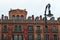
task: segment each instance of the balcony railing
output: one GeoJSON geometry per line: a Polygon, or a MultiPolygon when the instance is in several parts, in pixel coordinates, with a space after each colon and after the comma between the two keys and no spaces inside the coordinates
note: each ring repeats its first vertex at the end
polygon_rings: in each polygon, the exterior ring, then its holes
{"type": "Polygon", "coordinates": [[[44,33],[49,33],[49,30],[44,30],[44,33]]]}
{"type": "Polygon", "coordinates": [[[36,33],[41,33],[43,31],[39,30],[36,30],[36,33]]]}
{"type": "Polygon", "coordinates": [[[58,31],[53,31],[53,33],[58,33],[58,31]]]}
{"type": "Polygon", "coordinates": [[[33,30],[28,30],[28,33],[31,33],[29,32],[33,33],[35,31],[33,30]]]}

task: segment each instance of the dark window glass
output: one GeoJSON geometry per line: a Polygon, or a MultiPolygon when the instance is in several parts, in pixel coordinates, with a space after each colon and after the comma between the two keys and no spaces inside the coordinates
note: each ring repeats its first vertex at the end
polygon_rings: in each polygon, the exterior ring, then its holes
{"type": "Polygon", "coordinates": [[[17,36],[19,35],[14,36],[13,34],[12,36],[12,40],[23,40],[23,36],[21,35],[17,36]]]}
{"type": "Polygon", "coordinates": [[[36,32],[40,32],[39,33],[41,32],[40,26],[37,26],[36,28],[36,32]]]}
{"type": "Polygon", "coordinates": [[[22,28],[23,27],[19,26],[19,31],[22,32],[22,28]]]}
{"type": "Polygon", "coordinates": [[[18,36],[14,36],[14,40],[18,40],[18,36]]]}
{"type": "Polygon", "coordinates": [[[38,15],[35,19],[35,21],[39,21],[39,18],[38,15]]]}
{"type": "Polygon", "coordinates": [[[15,15],[13,15],[12,17],[13,21],[15,19],[15,15]]]}
{"type": "Polygon", "coordinates": [[[34,39],[33,34],[28,34],[28,40],[33,40],[34,39]]]}
{"type": "Polygon", "coordinates": [[[36,29],[38,31],[40,31],[40,26],[37,26],[36,29]]]}
{"type": "Polygon", "coordinates": [[[24,20],[24,16],[22,14],[21,16],[21,20],[24,20]]]}
{"type": "Polygon", "coordinates": [[[54,35],[54,40],[57,40],[57,35],[54,35]]]}
{"type": "Polygon", "coordinates": [[[37,34],[37,40],[41,40],[41,35],[39,34],[37,34]]]}
{"type": "Polygon", "coordinates": [[[28,26],[28,31],[33,31],[33,26],[28,26]]]}
{"type": "Polygon", "coordinates": [[[15,25],[14,30],[16,33],[18,31],[18,27],[19,26],[15,25]]]}
{"type": "Polygon", "coordinates": [[[8,30],[8,26],[6,24],[4,27],[4,31],[7,32],[8,30]]]}
{"type": "Polygon", "coordinates": [[[18,16],[17,14],[16,19],[19,20],[19,15],[18,16]]]}
{"type": "Polygon", "coordinates": [[[12,40],[14,40],[14,35],[12,35],[12,40]]]}
{"type": "Polygon", "coordinates": [[[49,40],[49,35],[47,33],[45,36],[45,40],[49,40]]]}
{"type": "Polygon", "coordinates": [[[53,32],[57,32],[57,30],[56,26],[53,26],[52,29],[53,32]]]}
{"type": "Polygon", "coordinates": [[[45,26],[45,28],[44,32],[47,32],[45,33],[49,32],[48,27],[49,26],[45,26]]]}
{"type": "Polygon", "coordinates": [[[6,36],[2,35],[2,40],[7,40],[7,36],[5,35],[6,36]]]}
{"type": "Polygon", "coordinates": [[[23,40],[23,36],[21,34],[19,37],[19,40],[23,40]]]}

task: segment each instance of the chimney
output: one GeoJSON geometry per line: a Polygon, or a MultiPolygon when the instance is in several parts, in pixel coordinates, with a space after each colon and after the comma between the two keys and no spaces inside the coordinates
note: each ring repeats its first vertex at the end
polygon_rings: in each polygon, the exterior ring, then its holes
{"type": "Polygon", "coordinates": [[[40,20],[42,20],[42,15],[40,15],[40,20]]]}
{"type": "Polygon", "coordinates": [[[2,21],[4,19],[4,15],[2,13],[2,21]]]}
{"type": "Polygon", "coordinates": [[[32,15],[32,20],[34,20],[34,15],[32,15]]]}

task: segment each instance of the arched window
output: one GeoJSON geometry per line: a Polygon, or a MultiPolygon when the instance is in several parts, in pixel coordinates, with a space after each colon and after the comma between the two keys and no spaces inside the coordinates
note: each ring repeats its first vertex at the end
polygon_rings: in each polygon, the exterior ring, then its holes
{"type": "Polygon", "coordinates": [[[12,15],[12,20],[16,19],[15,18],[15,15],[12,15]]]}
{"type": "Polygon", "coordinates": [[[57,30],[56,26],[52,26],[52,32],[57,32],[57,30]]]}
{"type": "Polygon", "coordinates": [[[16,18],[18,21],[20,17],[19,16],[18,14],[16,17],[16,18]]]}
{"type": "Polygon", "coordinates": [[[24,16],[22,14],[21,16],[21,20],[24,20],[24,16]]]}
{"type": "Polygon", "coordinates": [[[8,30],[8,26],[6,24],[4,27],[4,32],[7,32],[8,30]]]}

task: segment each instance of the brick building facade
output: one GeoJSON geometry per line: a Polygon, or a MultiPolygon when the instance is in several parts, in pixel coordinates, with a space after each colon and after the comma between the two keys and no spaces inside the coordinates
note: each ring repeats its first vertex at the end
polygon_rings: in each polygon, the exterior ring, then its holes
{"type": "Polygon", "coordinates": [[[28,19],[26,17],[27,17],[27,11],[25,9],[24,10],[16,9],[16,10],[11,10],[9,11],[9,16],[8,17],[7,16],[2,15],[2,18],[0,19],[0,40],[60,40],[60,18],[57,19],[57,20],[54,20],[54,18],[51,18],[51,20],[47,20],[47,26],[45,27],[45,24],[44,21],[41,15],[36,17],[36,18],[34,18],[34,15],[28,17],[28,19]],[[8,18],[9,17],[9,18],[8,18]]]}

